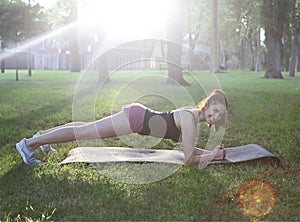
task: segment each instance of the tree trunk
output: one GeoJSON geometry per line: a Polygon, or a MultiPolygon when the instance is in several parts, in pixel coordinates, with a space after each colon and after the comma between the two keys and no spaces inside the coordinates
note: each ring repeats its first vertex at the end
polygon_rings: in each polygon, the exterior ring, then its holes
{"type": "Polygon", "coordinates": [[[291,77],[295,77],[295,73],[297,68],[297,62],[299,57],[298,56],[299,52],[298,45],[298,37],[296,36],[295,35],[292,43],[291,56],[291,57],[289,69],[289,76],[291,77]]]}
{"type": "Polygon", "coordinates": [[[190,85],[187,81],[184,80],[183,75],[181,64],[182,47],[183,33],[184,10],[184,5],[186,4],[185,0],[173,0],[171,4],[176,4],[177,7],[170,7],[173,8],[177,8],[170,12],[167,21],[167,53],[168,71],[168,75],[167,84],[171,84],[190,85]]]}
{"type": "Polygon", "coordinates": [[[299,54],[298,43],[299,38],[298,37],[299,32],[298,30],[300,27],[298,27],[298,21],[297,21],[298,19],[300,24],[300,15],[297,16],[296,11],[296,0],[290,0],[291,13],[292,21],[292,44],[290,61],[289,70],[289,76],[291,77],[295,77],[295,73],[297,68],[298,54],[299,54]]]}
{"type": "Polygon", "coordinates": [[[105,54],[101,55],[98,59],[98,81],[101,83],[107,83],[111,81],[109,76],[108,67],[108,59],[107,54],[105,54]]]}
{"type": "Polygon", "coordinates": [[[259,55],[260,55],[259,51],[260,52],[260,28],[258,28],[257,36],[256,47],[255,62],[255,72],[259,72],[260,70],[259,55]]]}
{"type": "MultiPolygon", "coordinates": [[[[5,59],[4,56],[1,60],[1,73],[5,73],[5,59]]],[[[5,54],[4,53],[5,49],[4,43],[5,42],[1,41],[1,53],[5,54]]]]}
{"type": "MultiPolygon", "coordinates": [[[[250,67],[250,70],[253,71],[255,70],[255,58],[253,46],[253,30],[250,26],[248,34],[248,45],[250,52],[250,65],[249,63],[250,67]]],[[[249,57],[248,58],[249,60],[249,57]]]]}
{"type": "Polygon", "coordinates": [[[275,78],[282,79],[283,77],[281,73],[281,68],[282,70],[281,63],[281,38],[277,38],[273,35],[267,35],[266,37],[267,57],[267,65],[264,77],[267,78],[275,78]]]}
{"type": "Polygon", "coordinates": [[[219,70],[219,48],[218,29],[218,0],[212,0],[212,24],[211,31],[212,29],[211,40],[211,70],[213,73],[217,73],[219,70]]]}
{"type": "Polygon", "coordinates": [[[281,73],[281,40],[283,35],[283,31],[286,17],[288,9],[287,4],[288,4],[287,0],[263,0],[263,8],[262,12],[265,29],[266,40],[267,54],[267,65],[264,77],[267,78],[275,78],[282,79],[283,77],[281,73]]]}
{"type": "Polygon", "coordinates": [[[182,48],[181,44],[174,42],[168,41],[167,45],[168,49],[167,57],[168,63],[168,78],[166,83],[169,84],[174,84],[187,85],[191,85],[186,81],[185,81],[183,77],[183,73],[181,65],[181,54],[182,48]]]}
{"type": "Polygon", "coordinates": [[[220,52],[221,50],[221,54],[220,69],[223,70],[227,70],[227,55],[225,47],[224,41],[220,41],[221,48],[220,52]]]}
{"type": "Polygon", "coordinates": [[[195,58],[195,54],[194,52],[196,44],[197,38],[192,36],[194,35],[191,33],[189,33],[189,64],[190,62],[189,66],[189,70],[190,72],[193,71],[195,64],[194,65],[195,58]]]}
{"type": "Polygon", "coordinates": [[[248,50],[248,41],[244,36],[241,40],[240,55],[240,69],[244,70],[248,68],[247,63],[248,65],[248,57],[249,59],[248,50]]]}
{"type": "MultiPolygon", "coordinates": [[[[81,60],[79,51],[78,40],[78,32],[77,27],[76,25],[73,32],[70,32],[70,71],[73,72],[80,72],[81,70],[81,60]]],[[[77,5],[78,4],[74,3],[71,10],[69,17],[69,21],[72,22],[76,22],[77,18],[77,5]]]]}
{"type": "Polygon", "coordinates": [[[32,75],[32,63],[31,54],[31,50],[29,47],[27,54],[27,62],[28,76],[31,77],[32,75]]]}
{"type": "Polygon", "coordinates": [[[19,62],[18,53],[16,52],[15,54],[16,58],[15,56],[16,60],[16,81],[19,81],[19,62]]]}
{"type": "Polygon", "coordinates": [[[73,40],[70,45],[70,71],[73,72],[80,72],[81,70],[81,61],[80,57],[78,44],[77,40],[77,36],[76,38],[75,36],[76,40],[73,40]]]}

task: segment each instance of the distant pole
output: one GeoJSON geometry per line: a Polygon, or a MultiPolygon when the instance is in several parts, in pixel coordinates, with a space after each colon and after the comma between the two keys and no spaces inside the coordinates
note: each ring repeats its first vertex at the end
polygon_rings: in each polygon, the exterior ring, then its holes
{"type": "Polygon", "coordinates": [[[28,66],[28,76],[32,76],[32,72],[31,61],[31,51],[29,47],[28,52],[27,58],[28,62],[27,60],[28,66]]]}
{"type": "MultiPolygon", "coordinates": [[[[29,46],[27,53],[27,60],[28,76],[32,76],[32,72],[31,61],[31,50],[29,46]]],[[[31,0],[29,0],[29,16],[31,16],[31,0]]],[[[30,27],[29,30],[30,28],[29,32],[31,30],[31,26],[28,27],[30,27]]]]}
{"type": "MultiPolygon", "coordinates": [[[[1,60],[1,73],[5,73],[5,59],[4,56],[1,60]]],[[[0,40],[1,48],[1,53],[4,53],[4,44],[3,40],[0,40]]]]}
{"type": "Polygon", "coordinates": [[[260,68],[259,59],[259,52],[261,39],[260,38],[260,28],[258,28],[257,41],[256,46],[257,44],[256,49],[256,53],[255,68],[255,72],[259,72],[260,68]]]}

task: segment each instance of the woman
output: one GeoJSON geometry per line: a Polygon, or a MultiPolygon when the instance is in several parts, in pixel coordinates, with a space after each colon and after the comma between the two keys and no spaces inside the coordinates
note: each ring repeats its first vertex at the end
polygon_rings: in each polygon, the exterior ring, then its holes
{"type": "Polygon", "coordinates": [[[35,149],[40,146],[43,151],[55,151],[49,144],[68,142],[77,140],[100,139],[125,135],[132,133],[137,133],[143,135],[149,135],[157,137],[171,139],[177,142],[182,141],[183,150],[185,157],[185,163],[190,164],[199,164],[204,157],[211,156],[211,159],[217,160],[225,158],[225,150],[223,146],[218,146],[212,151],[203,150],[195,147],[195,143],[197,123],[202,122],[207,122],[209,127],[218,130],[220,126],[226,127],[228,103],[224,93],[220,90],[216,88],[209,96],[204,99],[194,108],[182,108],[166,112],[157,112],[149,109],[141,104],[135,103],[124,106],[120,112],[96,121],[87,123],[81,122],[75,122],[60,126],[40,132],[31,138],[21,140],[21,141],[15,145],[25,163],[31,165],[38,165],[41,161],[34,158],[35,149]]]}

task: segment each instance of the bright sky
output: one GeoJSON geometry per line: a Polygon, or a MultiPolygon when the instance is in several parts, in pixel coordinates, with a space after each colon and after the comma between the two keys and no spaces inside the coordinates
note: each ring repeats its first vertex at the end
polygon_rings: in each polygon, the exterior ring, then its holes
{"type": "MultiPolygon", "coordinates": [[[[89,24],[101,22],[106,32],[113,36],[122,36],[139,37],[148,36],[154,33],[162,33],[165,26],[165,21],[170,5],[169,0],[85,0],[80,3],[85,5],[79,5],[79,19],[89,24]]],[[[32,0],[30,1],[38,3],[42,6],[48,8],[55,4],[59,0],[32,0]]],[[[171,6],[175,6],[172,3],[171,6]]]]}
{"type": "Polygon", "coordinates": [[[79,7],[79,18],[82,19],[88,23],[93,23],[101,21],[105,30],[109,33],[113,35],[120,35],[124,36],[129,35],[133,37],[142,37],[142,36],[157,32],[161,32],[165,26],[164,24],[168,10],[168,0],[86,0],[84,3],[87,5],[84,10],[80,10],[84,7],[79,7]]]}
{"type": "Polygon", "coordinates": [[[58,1],[56,0],[36,0],[34,1],[40,4],[40,5],[45,7],[49,7],[53,5],[58,1]]]}

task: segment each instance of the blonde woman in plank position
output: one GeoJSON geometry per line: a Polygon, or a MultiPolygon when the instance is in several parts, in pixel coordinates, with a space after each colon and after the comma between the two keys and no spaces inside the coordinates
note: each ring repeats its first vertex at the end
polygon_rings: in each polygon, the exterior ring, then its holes
{"type": "Polygon", "coordinates": [[[79,140],[100,139],[125,135],[132,133],[137,133],[143,135],[150,135],[156,137],[171,139],[177,142],[182,141],[183,150],[186,164],[201,164],[201,160],[206,156],[211,156],[213,160],[219,160],[224,159],[226,154],[223,146],[218,146],[212,151],[200,149],[195,147],[195,143],[197,123],[203,122],[207,122],[209,127],[213,127],[217,131],[221,126],[226,127],[228,103],[224,93],[220,90],[216,88],[209,96],[205,98],[194,108],[181,108],[166,112],[160,112],[154,111],[139,103],[135,103],[123,106],[122,110],[117,113],[96,121],[87,123],[83,122],[74,122],[43,131],[39,132],[31,138],[25,138],[15,145],[24,162],[29,165],[38,165],[41,161],[35,158],[35,149],[39,147],[46,152],[56,152],[49,144],[61,143],[79,140]]]}

